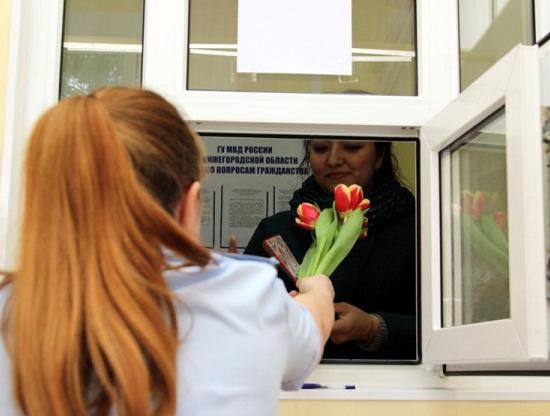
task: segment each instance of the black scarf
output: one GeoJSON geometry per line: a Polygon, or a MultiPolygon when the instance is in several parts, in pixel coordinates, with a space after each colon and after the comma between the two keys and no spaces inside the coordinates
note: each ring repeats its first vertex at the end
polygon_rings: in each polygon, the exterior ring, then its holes
{"type": "MultiPolygon", "coordinates": [[[[389,178],[375,185],[372,191],[364,193],[364,197],[369,199],[371,204],[369,209],[366,214],[369,220],[368,225],[369,228],[377,227],[387,222],[397,219],[414,212],[415,208],[415,199],[411,192],[404,187],[394,178],[389,178]]],[[[293,197],[289,202],[292,213],[295,217],[298,205],[305,202],[316,204],[322,209],[333,206],[333,196],[325,194],[311,175],[302,183],[302,187],[293,193],[293,197]]]]}

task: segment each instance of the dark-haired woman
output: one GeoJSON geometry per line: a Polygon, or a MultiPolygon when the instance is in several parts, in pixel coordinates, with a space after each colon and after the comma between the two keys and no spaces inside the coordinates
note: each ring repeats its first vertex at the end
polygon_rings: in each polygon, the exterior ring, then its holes
{"type": "MultiPolygon", "coordinates": [[[[416,349],[416,249],[415,200],[413,195],[397,180],[390,142],[343,141],[314,139],[306,142],[306,159],[313,173],[294,194],[290,204],[290,210],[279,213],[263,220],[257,228],[244,253],[269,256],[262,247],[264,239],[280,234],[300,263],[312,241],[311,233],[295,225],[296,209],[301,202],[316,203],[321,209],[331,206],[333,202],[332,193],[335,186],[341,183],[348,185],[355,184],[362,186],[365,197],[371,200],[371,207],[367,213],[368,221],[368,238],[359,241],[330,277],[333,283],[336,295],[335,300],[336,319],[329,342],[325,348],[324,359],[368,359],[415,360],[417,356],[416,349]]],[[[295,289],[295,282],[280,269],[279,277],[283,279],[288,290],[295,289]]]]}

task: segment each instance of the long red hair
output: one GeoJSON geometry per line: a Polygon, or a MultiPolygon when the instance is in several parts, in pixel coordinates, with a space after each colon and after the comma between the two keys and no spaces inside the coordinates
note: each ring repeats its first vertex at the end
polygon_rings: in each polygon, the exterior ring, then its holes
{"type": "Polygon", "coordinates": [[[202,149],[197,136],[181,118],[175,108],[156,93],[136,89],[110,88],[86,97],[76,97],[61,101],[39,119],[30,137],[25,168],[25,197],[21,239],[21,254],[17,270],[9,277],[11,293],[3,318],[3,334],[12,359],[14,394],[23,412],[29,415],[61,415],[108,414],[112,408],[120,415],[173,415],[176,410],[176,357],[178,345],[177,323],[172,295],[162,276],[165,263],[162,246],[178,252],[191,264],[206,265],[211,255],[192,236],[178,225],[171,215],[187,186],[202,175],[202,149]]]}

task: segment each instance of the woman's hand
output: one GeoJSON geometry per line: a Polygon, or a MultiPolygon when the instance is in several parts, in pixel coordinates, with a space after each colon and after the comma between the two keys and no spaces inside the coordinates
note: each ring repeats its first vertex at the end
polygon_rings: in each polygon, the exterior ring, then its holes
{"type": "Polygon", "coordinates": [[[376,317],[348,303],[343,302],[334,304],[337,318],[334,323],[330,338],[336,344],[341,344],[349,341],[360,340],[364,342],[370,342],[379,329],[380,322],[376,317]]]}
{"type": "Polygon", "coordinates": [[[231,235],[229,239],[229,242],[228,253],[237,253],[237,239],[235,235],[231,235]]]}
{"type": "Polygon", "coordinates": [[[332,283],[328,277],[324,275],[321,274],[313,276],[299,279],[295,282],[300,294],[309,293],[318,293],[322,292],[328,296],[333,302],[335,294],[334,289],[332,283]]]}
{"type": "Polygon", "coordinates": [[[299,293],[294,295],[294,299],[304,305],[311,313],[319,329],[323,347],[329,336],[333,325],[335,312],[333,303],[334,299],[334,288],[329,278],[323,275],[318,275],[313,277],[301,278],[296,283],[299,293]]]}

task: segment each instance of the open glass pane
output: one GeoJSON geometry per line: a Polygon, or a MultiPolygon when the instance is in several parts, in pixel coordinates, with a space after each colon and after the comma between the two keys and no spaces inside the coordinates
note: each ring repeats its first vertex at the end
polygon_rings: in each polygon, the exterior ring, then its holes
{"type": "Polygon", "coordinates": [[[423,356],[426,362],[453,364],[491,363],[495,365],[543,361],[548,357],[547,308],[545,292],[545,265],[541,122],[538,69],[538,48],[519,45],[482,75],[422,128],[421,136],[426,142],[423,160],[423,189],[428,189],[422,202],[423,248],[423,272],[431,276],[425,294],[431,301],[425,326],[426,342],[423,356]]]}
{"type": "Polygon", "coordinates": [[[60,93],[61,97],[86,94],[100,87],[112,85],[139,86],[141,82],[142,44],[144,0],[66,0],[64,14],[64,30],[60,93]]]}
{"type": "Polygon", "coordinates": [[[452,272],[450,277],[443,273],[443,282],[451,284],[452,298],[453,303],[447,325],[453,326],[510,318],[510,302],[507,223],[507,186],[505,119],[504,109],[458,140],[448,151],[450,158],[451,218],[450,236],[445,238],[452,243],[451,265],[443,270],[452,272]]]}
{"type": "MultiPolygon", "coordinates": [[[[189,44],[187,86],[189,90],[237,91],[254,92],[329,93],[340,93],[413,96],[417,94],[416,55],[416,5],[414,0],[352,0],[352,55],[353,68],[351,76],[254,73],[240,73],[236,71],[237,43],[238,0],[215,1],[211,0],[189,0],[189,44]]],[[[315,10],[311,10],[311,17],[315,18],[315,10]]]]}
{"type": "Polygon", "coordinates": [[[518,43],[527,44],[532,44],[534,39],[533,6],[533,0],[459,0],[460,63],[461,90],[463,90],[488,69],[518,43]]]}

